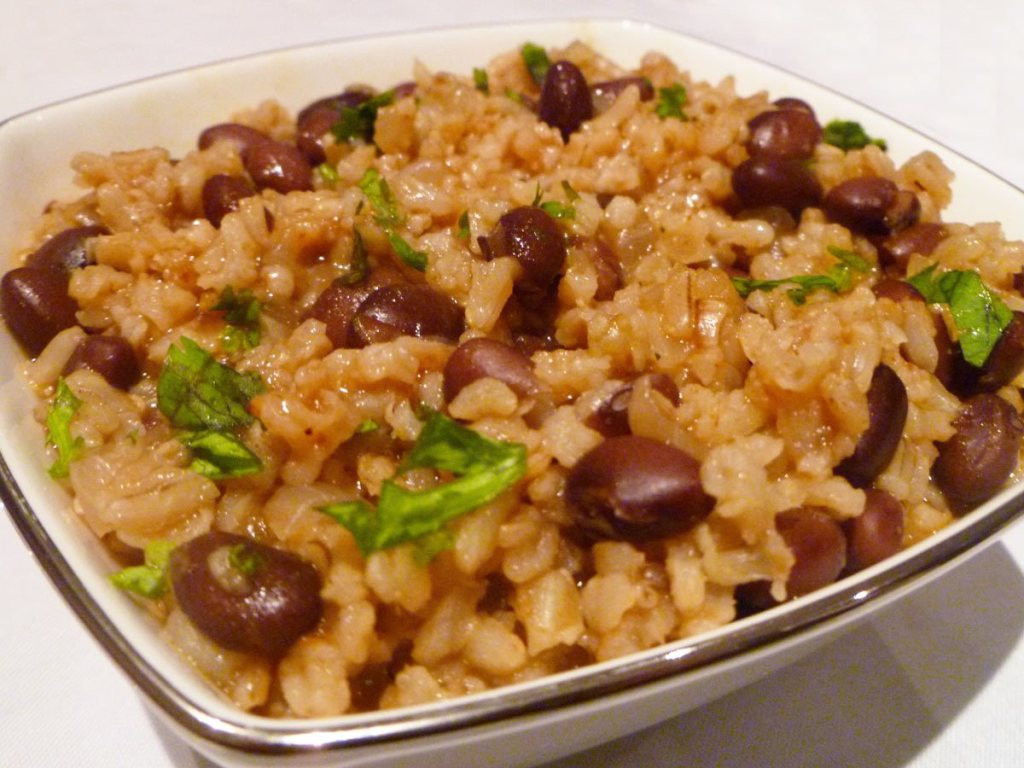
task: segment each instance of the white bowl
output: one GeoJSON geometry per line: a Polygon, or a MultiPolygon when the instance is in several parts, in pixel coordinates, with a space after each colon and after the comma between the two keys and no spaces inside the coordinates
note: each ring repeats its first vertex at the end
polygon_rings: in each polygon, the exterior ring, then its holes
{"type": "MultiPolygon", "coordinates": [[[[113,564],[68,508],[68,499],[47,475],[40,428],[26,406],[33,398],[16,372],[23,356],[5,333],[0,339],[0,492],[15,523],[70,606],[146,696],[154,711],[197,750],[226,765],[424,766],[526,765],[546,761],[643,728],[736,689],[801,656],[886,603],[935,578],[989,543],[1024,510],[1024,486],[1017,484],[931,538],[878,565],[816,593],[709,633],[601,664],[452,701],[391,711],[318,720],[272,720],[241,712],[214,693],[159,637],[157,626],[105,580],[113,564]]],[[[904,126],[832,92],[761,63],[671,31],[627,21],[574,21],[451,30],[345,41],[271,53],[175,73],[75,99],[19,116],[0,127],[0,253],[25,246],[30,224],[49,200],[75,194],[68,165],[74,151],[105,152],[159,144],[178,154],[192,147],[199,130],[271,95],[293,110],[349,82],[367,82],[384,87],[407,78],[414,58],[431,68],[467,73],[497,53],[528,41],[559,46],[578,38],[618,62],[631,67],[647,50],[663,51],[703,81],[734,75],[741,94],[766,89],[773,95],[796,95],[812,103],[821,117],[854,119],[888,140],[890,152],[898,161],[926,148],[936,151],[956,174],[950,221],[1001,220],[1011,238],[1024,236],[1024,196],[1009,184],[904,126]]]]}

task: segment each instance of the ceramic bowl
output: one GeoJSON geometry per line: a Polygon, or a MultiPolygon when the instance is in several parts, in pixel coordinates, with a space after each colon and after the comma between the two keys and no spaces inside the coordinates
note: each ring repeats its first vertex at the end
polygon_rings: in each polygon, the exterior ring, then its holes
{"type": "MultiPolygon", "coordinates": [[[[405,709],[318,720],[273,720],[241,712],[212,691],[160,638],[157,626],[105,578],[115,566],[70,510],[67,496],[47,476],[41,429],[31,416],[32,395],[20,377],[21,354],[5,331],[0,336],[0,470],[3,499],[17,527],[70,606],[143,693],[155,712],[198,751],[227,766],[507,766],[536,764],[639,730],[724,694],[796,659],[882,606],[947,571],[994,540],[1024,509],[1024,486],[1016,484],[928,540],[828,588],[708,633],[608,662],[464,698],[405,709]]],[[[0,254],[25,246],[30,225],[49,200],[75,195],[68,163],[76,150],[108,151],[160,144],[179,154],[191,148],[200,129],[271,96],[294,110],[350,81],[386,87],[406,78],[416,58],[432,69],[464,73],[524,41],[560,46],[578,38],[625,66],[634,66],[647,50],[663,51],[703,81],[735,76],[738,91],[798,96],[813,104],[823,121],[836,117],[861,121],[873,135],[884,135],[897,162],[927,148],[936,151],[957,175],[948,220],[1007,222],[1008,237],[1023,236],[1024,196],[1006,182],[902,125],[830,91],[769,66],[672,31],[627,21],[575,21],[448,30],[349,40],[275,52],[191,69],[84,96],[10,119],[0,129],[0,254]]]]}

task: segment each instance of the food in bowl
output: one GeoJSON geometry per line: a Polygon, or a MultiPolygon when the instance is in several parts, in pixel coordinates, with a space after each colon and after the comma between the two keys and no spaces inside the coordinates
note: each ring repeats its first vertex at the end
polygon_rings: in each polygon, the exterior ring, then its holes
{"type": "Polygon", "coordinates": [[[111,577],[159,621],[169,642],[238,707],[272,716],[325,716],[415,704],[523,681],[696,634],[825,586],[930,535],[995,493],[1016,471],[1021,437],[1019,291],[1024,249],[994,226],[942,222],[951,177],[935,154],[923,153],[898,165],[860,125],[819,116],[796,96],[736,95],[732,82],[700,83],[659,53],[626,71],[580,43],[557,51],[527,45],[462,76],[416,69],[413,81],[382,92],[354,83],[293,115],[272,101],[200,131],[196,149],[176,159],[160,148],[75,157],[83,197],[50,205],[0,287],[4,319],[32,360],[25,369],[53,450],[51,474],[69,490],[72,508],[122,565],[111,577]]]}

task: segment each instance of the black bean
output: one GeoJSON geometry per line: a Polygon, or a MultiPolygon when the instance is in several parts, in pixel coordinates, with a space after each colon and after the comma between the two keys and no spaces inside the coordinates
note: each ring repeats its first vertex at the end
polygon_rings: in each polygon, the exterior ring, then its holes
{"type": "Polygon", "coordinates": [[[905,229],[916,222],[920,212],[920,204],[916,196],[910,191],[900,190],[894,182],[883,177],[865,176],[844,181],[829,190],[822,203],[822,209],[828,218],[864,235],[884,236],[905,229]]]}
{"type": "Polygon", "coordinates": [[[572,62],[562,60],[554,63],[549,67],[543,83],[538,107],[540,119],[560,131],[563,140],[567,142],[571,134],[580,128],[583,122],[593,117],[593,105],[590,90],[582,73],[572,62]]]}
{"type": "Polygon", "coordinates": [[[611,437],[630,434],[628,419],[628,407],[636,384],[639,379],[646,379],[652,388],[666,397],[674,407],[679,404],[679,391],[674,381],[665,373],[651,373],[642,376],[618,389],[613,395],[603,402],[599,406],[586,420],[586,425],[607,437],[611,437]]]}
{"type": "Polygon", "coordinates": [[[760,157],[746,160],[734,169],[731,178],[733,190],[745,207],[781,206],[797,219],[804,208],[817,205],[821,200],[822,188],[814,173],[798,160],[790,158],[760,157]]]}
{"type": "Polygon", "coordinates": [[[360,347],[370,344],[389,341],[404,335],[426,338],[438,338],[451,342],[456,341],[464,329],[464,314],[462,308],[450,297],[426,285],[401,285],[395,284],[378,288],[368,295],[360,304],[353,317],[349,334],[349,346],[360,347]]]}
{"type": "Polygon", "coordinates": [[[640,76],[628,76],[610,80],[593,83],[590,87],[594,113],[598,114],[607,110],[628,87],[636,87],[639,91],[640,99],[644,101],[652,99],[654,95],[653,85],[648,78],[640,76]]]}
{"type": "Polygon", "coordinates": [[[322,98],[311,103],[299,111],[296,118],[297,124],[303,122],[310,112],[318,110],[324,107],[329,107],[339,116],[343,108],[355,108],[375,95],[375,91],[367,86],[349,86],[342,93],[322,98]]]}
{"type": "Polygon", "coordinates": [[[311,165],[318,165],[326,160],[324,137],[339,119],[339,112],[329,106],[325,105],[306,112],[303,118],[297,121],[296,130],[296,146],[304,155],[311,165]]]}
{"type": "Polygon", "coordinates": [[[295,146],[267,139],[249,146],[242,157],[246,169],[259,188],[269,188],[284,194],[294,191],[312,190],[311,166],[303,153],[295,146]]]}
{"type": "Polygon", "coordinates": [[[317,626],[322,612],[319,575],[313,566],[292,553],[261,544],[247,537],[213,530],[172,550],[169,565],[169,578],[178,604],[187,617],[206,635],[225,648],[276,658],[282,656],[299,637],[317,626]]]}
{"type": "Polygon", "coordinates": [[[52,237],[26,258],[25,267],[53,270],[67,276],[74,270],[95,263],[88,252],[87,241],[93,237],[109,234],[109,230],[100,224],[66,229],[52,237]]]}
{"type": "Polygon", "coordinates": [[[503,382],[521,397],[527,397],[536,394],[541,386],[533,371],[532,361],[520,351],[497,340],[482,337],[469,340],[459,345],[449,358],[444,369],[444,396],[446,402],[451,402],[464,387],[481,378],[492,378],[503,382]]]}
{"type": "Polygon", "coordinates": [[[201,194],[204,215],[214,227],[219,228],[224,216],[233,211],[237,211],[241,200],[257,193],[248,180],[243,177],[224,174],[217,174],[207,179],[203,186],[201,194]]]}
{"type": "Polygon", "coordinates": [[[564,233],[554,218],[538,207],[524,206],[513,209],[502,216],[486,240],[488,258],[511,257],[518,261],[522,269],[516,281],[517,289],[522,293],[543,295],[550,292],[562,269],[567,255],[567,251],[564,233]]]}
{"type": "Polygon", "coordinates": [[[853,453],[841,461],[835,468],[835,473],[845,478],[855,487],[867,487],[874,479],[891,461],[902,436],[908,411],[908,399],[906,389],[901,379],[888,365],[880,364],[875,368],[867,395],[869,414],[869,425],[860,437],[853,453]]]}
{"type": "MultiPolygon", "coordinates": [[[[776,517],[776,528],[788,546],[794,558],[794,563],[786,582],[786,599],[791,600],[826,586],[836,581],[845,567],[847,558],[847,546],[845,536],[839,524],[822,511],[810,508],[799,508],[779,513],[776,517]]],[[[742,609],[747,612],[763,610],[779,604],[770,593],[771,581],[761,580],[739,585],[736,590],[736,598],[742,609]]]]}
{"type": "Polygon", "coordinates": [[[709,514],[715,502],[703,489],[700,482],[700,465],[694,458],[674,446],[644,437],[622,436],[607,439],[580,458],[568,475],[565,488],[566,498],[575,523],[582,533],[592,538],[621,538],[632,542],[672,536],[692,528],[709,514]]]}
{"type": "Polygon", "coordinates": [[[359,306],[373,290],[379,287],[404,282],[403,278],[399,272],[384,266],[377,266],[362,280],[355,283],[344,277],[337,278],[321,293],[309,311],[308,316],[324,322],[327,326],[326,334],[336,349],[349,346],[352,320],[359,306]]]}
{"type": "Polygon", "coordinates": [[[239,155],[243,156],[250,147],[270,139],[266,134],[249,126],[237,123],[220,123],[206,128],[199,136],[198,143],[199,149],[205,149],[220,141],[229,141],[233,143],[239,155]]]}
{"type": "Polygon", "coordinates": [[[793,97],[783,97],[772,102],[777,108],[785,110],[795,110],[807,112],[814,117],[815,113],[813,109],[806,101],[793,97]]]}
{"type": "Polygon", "coordinates": [[[1010,323],[1003,331],[982,367],[977,386],[978,391],[992,392],[1012,382],[1024,368],[1024,312],[1014,311],[1010,323]]]}
{"type": "Polygon", "coordinates": [[[19,267],[6,273],[0,281],[0,312],[14,336],[30,355],[37,355],[62,330],[77,324],[76,313],[78,309],[77,303],[69,296],[67,275],[57,271],[28,267],[19,267]]]}
{"type": "Polygon", "coordinates": [[[92,335],[84,338],[75,349],[63,369],[63,374],[67,375],[73,371],[82,368],[87,368],[101,374],[112,386],[126,391],[139,380],[141,373],[134,350],[127,340],[120,336],[112,335],[92,335]]]}
{"type": "Polygon", "coordinates": [[[1016,466],[1021,437],[1024,433],[1024,423],[1011,404],[994,394],[984,393],[969,398],[953,422],[956,432],[948,441],[938,444],[939,454],[932,467],[932,478],[945,496],[953,514],[963,514],[993,496],[1004,484],[1016,466]]]}
{"type": "Polygon", "coordinates": [[[883,278],[871,287],[876,298],[887,298],[897,303],[908,300],[921,302],[924,303],[924,298],[920,292],[911,284],[905,281],[894,278],[883,278]]]}
{"type": "Polygon", "coordinates": [[[861,570],[877,563],[901,550],[904,527],[904,510],[900,502],[888,492],[870,487],[866,492],[864,511],[859,516],[844,521],[842,526],[847,539],[847,572],[853,572],[861,570]]]}
{"type": "Polygon", "coordinates": [[[914,254],[929,256],[948,234],[944,224],[930,222],[919,222],[896,233],[889,235],[879,243],[879,258],[884,267],[892,267],[898,274],[905,274],[910,257],[914,254]]]}
{"type": "Polygon", "coordinates": [[[760,113],[748,123],[750,134],[746,147],[751,157],[771,157],[805,159],[813,156],[815,148],[822,138],[822,130],[812,113],[795,109],[782,109],[760,113]]]}

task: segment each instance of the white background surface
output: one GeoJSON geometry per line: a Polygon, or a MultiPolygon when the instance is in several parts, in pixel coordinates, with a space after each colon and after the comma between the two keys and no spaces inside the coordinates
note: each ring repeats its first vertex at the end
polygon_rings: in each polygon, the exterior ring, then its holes
{"type": "MultiPolygon", "coordinates": [[[[43,104],[140,77],[257,51],[355,35],[472,23],[579,16],[628,17],[657,23],[742,51],[829,86],[905,122],[1024,187],[1023,4],[1010,0],[947,2],[900,0],[836,3],[793,0],[636,0],[632,3],[517,0],[494,4],[483,0],[343,3],[336,0],[216,0],[171,2],[148,0],[4,0],[0,37],[0,119],[43,104]]],[[[992,768],[1024,765],[1024,528],[1019,527],[985,553],[806,660],[700,710],[680,716],[655,729],[547,767],[858,766],[941,768],[981,765],[992,768]]],[[[150,768],[210,766],[149,718],[136,693],[63,604],[5,516],[0,516],[0,765],[4,767],[150,768]]]]}

